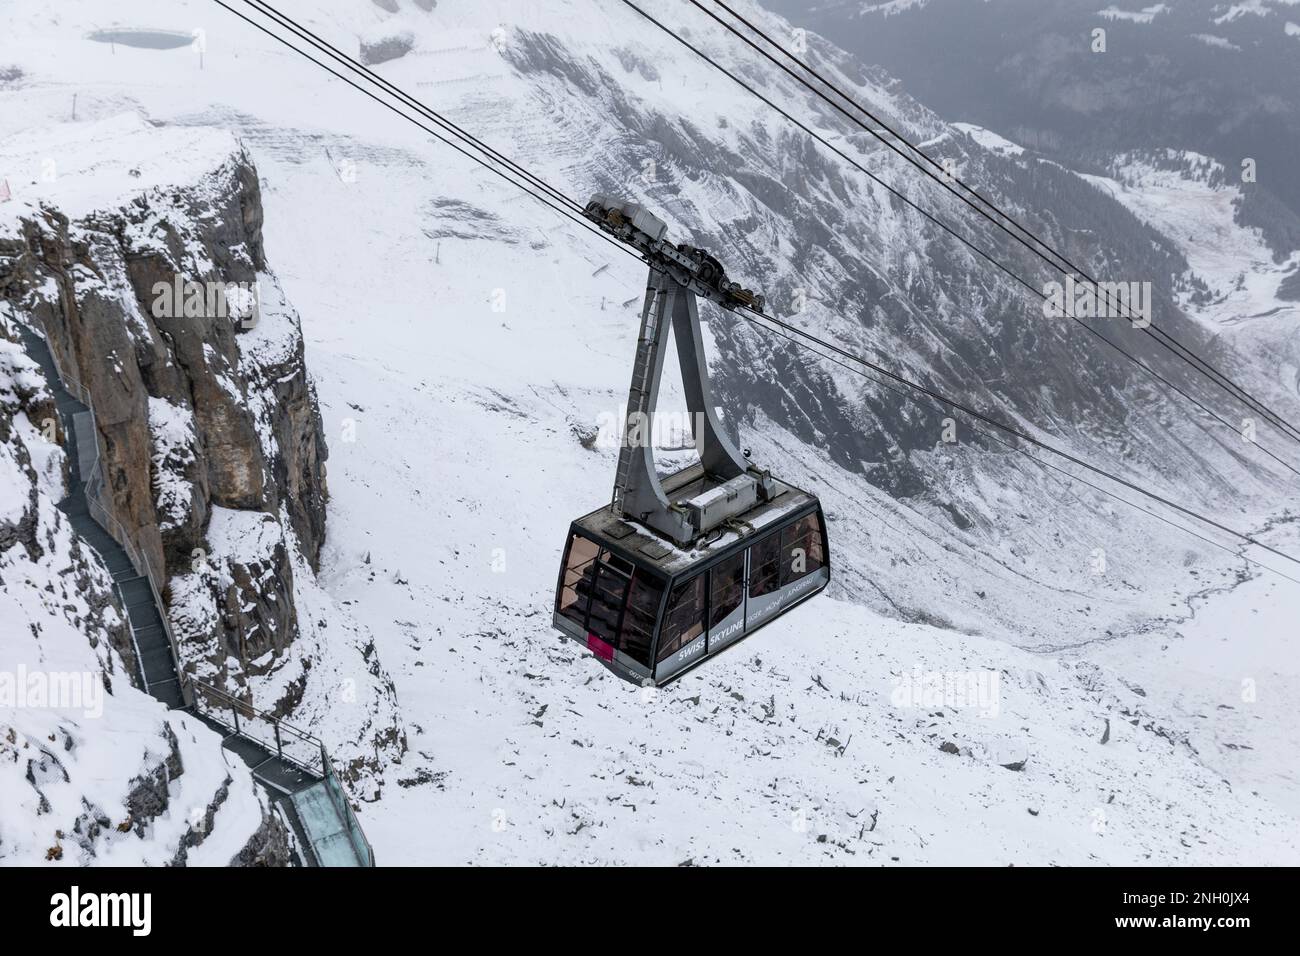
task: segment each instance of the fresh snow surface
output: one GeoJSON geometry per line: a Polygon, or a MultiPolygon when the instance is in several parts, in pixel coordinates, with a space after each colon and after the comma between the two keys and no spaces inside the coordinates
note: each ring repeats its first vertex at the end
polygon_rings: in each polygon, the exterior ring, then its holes
{"type": "Polygon", "coordinates": [[[882,3],[869,3],[862,6],[860,11],[863,15],[876,13],[887,16],[903,13],[909,10],[920,9],[926,6],[930,0],[888,0],[882,3]]]}
{"type": "Polygon", "coordinates": [[[1018,156],[1024,153],[1024,148],[1013,142],[985,128],[969,123],[951,123],[953,127],[968,135],[980,146],[992,152],[1006,156],[1018,156]]]}
{"type": "MultiPolygon", "coordinates": [[[[1244,0],[1244,2],[1231,4],[1224,13],[1212,20],[1217,25],[1233,21],[1245,15],[1266,16],[1272,13],[1269,0],[1244,0]]],[[[1291,0],[1280,0],[1289,4],[1291,0]]],[[[1276,4],[1279,0],[1272,0],[1276,4]]]]}
{"type": "Polygon", "coordinates": [[[0,174],[8,183],[13,199],[0,204],[0,229],[27,215],[44,203],[53,204],[70,219],[81,218],[96,211],[117,209],[147,189],[190,185],[214,166],[213,157],[227,157],[238,145],[229,130],[209,128],[171,129],[153,134],[150,150],[139,151],[140,133],[150,128],[142,117],[132,112],[115,113],[94,124],[52,123],[37,129],[15,130],[11,124],[19,118],[11,109],[8,120],[0,119],[4,164],[0,174]],[[87,140],[94,143],[94,149],[86,149],[87,140]]]}
{"type": "Polygon", "coordinates": [[[1225,38],[1209,34],[1193,34],[1193,38],[1198,40],[1207,45],[1223,49],[1227,49],[1236,51],[1242,49],[1225,38]]]}
{"type": "MultiPolygon", "coordinates": [[[[78,40],[104,14],[86,1],[62,4],[53,31],[45,3],[15,2],[15,37],[82,45],[76,63],[55,66],[35,47],[17,60],[27,75],[0,96],[0,134],[15,138],[21,169],[4,168],[19,203],[39,200],[41,161],[51,155],[84,208],[98,208],[92,155],[46,147],[52,133],[28,131],[70,120],[71,93],[79,93],[77,127],[120,124],[167,121],[157,138],[185,164],[204,137],[224,156],[236,128],[262,174],[268,256],[300,315],[325,418],[331,497],[319,603],[297,599],[314,632],[334,633],[336,603],[372,634],[409,726],[412,755],[380,802],[359,814],[381,864],[595,862],[601,863],[1300,863],[1294,781],[1294,584],[1185,569],[1205,597],[1148,611],[1144,629],[1108,640],[1094,621],[1045,622],[1041,646],[884,618],[852,603],[849,590],[810,602],[671,687],[655,693],[624,685],[549,627],[556,566],[569,519],[608,501],[615,454],[581,447],[573,431],[623,403],[644,274],[359,96],[352,94],[210,3],[122,1],[114,15],[150,29],[204,29],[207,51],[142,49],[78,40]],[[972,706],[943,676],[980,681],[994,707],[972,706]]],[[[421,43],[382,72],[549,179],[565,182],[592,144],[560,146],[524,109],[536,109],[528,79],[506,69],[490,45],[499,11],[444,2],[429,16],[404,3],[391,19],[366,0],[281,6],[342,45],[411,30],[421,43]]],[[[870,569],[899,559],[881,540],[922,540],[928,565],[953,560],[922,515],[826,466],[816,489],[832,507],[833,559],[870,569]]],[[[610,57],[592,38],[639,30],[620,10],[579,1],[508,5],[511,27],[561,31],[583,55],[610,57]]],[[[718,101],[719,79],[666,55],[659,79],[628,77],[628,88],[659,107],[715,122],[738,107],[718,101]]],[[[779,473],[811,455],[776,425],[764,422],[744,439],[779,473]]],[[[1127,553],[1134,604],[1161,566],[1137,516],[1127,553]]],[[[1015,512],[1019,489],[978,485],[970,490],[1015,512]]],[[[952,594],[936,579],[921,602],[941,621],[952,594]]],[[[220,535],[258,547],[256,532],[216,515],[220,535]]],[[[725,221],[726,198],[698,191],[690,199],[725,221]]],[[[1062,591],[1093,593],[1086,559],[1062,591]]],[[[1035,567],[1003,558],[992,573],[1028,577],[1035,567]]],[[[164,182],[169,164],[145,164],[140,181],[164,182]]],[[[544,117],[562,129],[570,120],[560,103],[544,117]]],[[[1279,547],[1297,548],[1285,525],[1275,531],[1279,547]]],[[[130,195],[131,184],[112,182],[108,195],[130,195]]]]}

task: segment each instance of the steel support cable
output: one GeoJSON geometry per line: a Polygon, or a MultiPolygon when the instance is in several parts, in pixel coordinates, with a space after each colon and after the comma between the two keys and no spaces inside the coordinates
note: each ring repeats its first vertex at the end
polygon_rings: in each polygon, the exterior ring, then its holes
{"type": "MultiPolygon", "coordinates": [[[[1251,536],[1233,529],[1070,454],[923,385],[910,380],[832,343],[828,342],[758,310],[748,309],[746,319],[757,324],[757,317],[843,356],[911,389],[1090,471],[1245,542],[1298,564],[1300,560],[1261,542],[1251,536]]],[[[219,5],[390,110],[456,150],[562,215],[582,225],[589,225],[586,220],[533,192],[524,184],[512,179],[500,170],[457,146],[384,100],[375,95],[278,35],[228,6],[223,0],[213,0],[219,5]]],[[[595,233],[642,263],[647,263],[644,257],[594,226],[586,231],[595,233]]]]}
{"type": "Polygon", "coordinates": [[[382,88],[462,141],[470,144],[518,175],[522,176],[561,202],[571,205],[580,213],[584,206],[518,164],[428,106],[323,39],[271,5],[261,0],[243,0],[246,4],[291,30],[295,34],[355,73],[382,88]]]}
{"type": "Polygon", "coordinates": [[[755,323],[755,315],[789,332],[863,366],[881,375],[1023,441],[1030,443],[1093,473],[1106,478],[1158,503],[1202,522],[1216,529],[1299,565],[1300,559],[1267,545],[1250,535],[1234,529],[1122,477],[1109,472],[1053,445],[921,384],[911,380],[831,342],[827,341],[773,316],[754,310],[748,310],[754,315],[745,317],[755,323]]]}
{"type": "MultiPolygon", "coordinates": [[[[998,436],[988,429],[977,424],[973,427],[991,440],[1024,456],[1045,470],[1057,472],[1068,480],[1079,483],[1101,494],[1144,513],[1176,529],[1243,560],[1247,563],[1268,571],[1296,584],[1300,584],[1300,580],[1212,539],[1185,525],[1179,524],[1166,516],[1162,515],[1038,457],[1021,447],[998,436]]],[[[824,360],[875,383],[909,401],[915,400],[903,389],[884,380],[865,369],[852,367],[845,362],[830,355],[825,354],[777,328],[771,328],[755,322],[756,326],[793,344],[824,360]]],[[[1076,500],[1087,507],[1086,503],[1075,496],[1076,500]]]]}
{"type": "Polygon", "coordinates": [[[645,259],[634,250],[610,236],[580,215],[531,190],[527,185],[514,179],[503,170],[467,150],[375,94],[294,45],[287,40],[231,7],[222,0],[213,0],[217,4],[292,50],[381,105],[500,178],[520,189],[528,195],[581,226],[583,230],[609,242],[613,246],[644,263],[645,259]]]}
{"type": "MultiPolygon", "coordinates": [[[[423,112],[427,116],[462,140],[488,154],[491,158],[517,173],[524,176],[545,190],[553,196],[579,210],[583,208],[579,203],[523,167],[494,150],[455,124],[435,112],[419,101],[407,94],[398,87],[368,69],[306,29],[262,0],[244,0],[248,5],[252,6],[264,15],[275,19],[278,25],[286,26],[302,39],[306,40],[318,49],[326,53],[342,64],[346,66],[354,72],[398,97],[401,102],[423,112]]],[[[1129,358],[1146,369],[1160,381],[1184,396],[1210,415],[1226,426],[1236,431],[1235,427],[1195,399],[1130,355],[1129,358]]],[[[1300,477],[1300,470],[1291,466],[1265,446],[1256,443],[1262,452],[1275,460],[1300,477]]],[[[308,55],[304,54],[309,59],[355,87],[354,83],[308,55]]],[[[1092,328],[1081,322],[1083,327],[1093,334],[1112,344],[1092,328]]],[[[590,231],[594,231],[587,221],[570,217],[590,231]]],[[[1021,280],[1022,284],[1031,290],[1037,292],[1033,287],[1021,280]]],[[[417,123],[420,127],[433,135],[438,135],[417,123]]],[[[614,242],[609,236],[601,233],[602,237],[614,242]]],[[[644,261],[643,257],[633,253],[640,261],[644,261]]],[[[248,18],[236,13],[243,19],[252,23],[248,18]]],[[[224,3],[220,4],[227,9],[231,9],[224,3]]],[[[1017,279],[1012,272],[1007,272],[1017,279]]],[[[263,28],[259,26],[264,32],[268,32],[263,28]]],[[[620,245],[625,251],[629,251],[624,247],[620,245]]],[[[1125,354],[1124,349],[1119,350],[1125,354]]]]}
{"type": "MultiPolygon", "coordinates": [[[[966,182],[948,172],[941,164],[807,63],[783,47],[757,26],[722,0],[713,1],[754,33],[912,151],[916,156],[907,154],[879,131],[855,116],[775,58],[730,24],[702,5],[700,0],[688,1],[784,72],[930,178],[1051,266],[1066,275],[1075,274],[1096,286],[1097,280],[966,182]],[[1009,227],[993,217],[988,210],[995,213],[1027,238],[1014,234],[1009,227]],[[983,208],[956,190],[954,183],[979,200],[983,208]],[[936,170],[937,174],[917,160],[917,155],[936,170]],[[1031,241],[1043,249],[1035,249],[1031,241]]],[[[1300,439],[1300,430],[1189,348],[1153,323],[1145,331],[1167,350],[1205,376],[1224,391],[1293,439],[1300,439]]],[[[1135,318],[1131,314],[1120,318],[1135,318]]]]}
{"type": "MultiPolygon", "coordinates": [[[[749,84],[630,0],[621,0],[628,6],[806,133],[937,227],[999,270],[1040,300],[1047,300],[1047,294],[945,222],[887,183],[749,84]]],[[[1105,335],[1077,317],[1070,316],[1071,320],[1092,335],[1102,341],[1235,434],[1241,435],[1240,429],[1105,335]]],[[[1257,440],[1251,445],[1300,478],[1300,469],[1285,460],[1257,440]]]]}

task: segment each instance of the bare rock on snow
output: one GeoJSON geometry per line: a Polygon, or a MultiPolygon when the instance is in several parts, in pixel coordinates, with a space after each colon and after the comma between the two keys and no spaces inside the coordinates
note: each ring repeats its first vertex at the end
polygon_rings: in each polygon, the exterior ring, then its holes
{"type": "Polygon", "coordinates": [[[410,52],[414,45],[414,36],[409,33],[401,33],[368,41],[362,41],[360,45],[360,58],[362,63],[368,65],[374,65],[400,58],[410,52]]]}

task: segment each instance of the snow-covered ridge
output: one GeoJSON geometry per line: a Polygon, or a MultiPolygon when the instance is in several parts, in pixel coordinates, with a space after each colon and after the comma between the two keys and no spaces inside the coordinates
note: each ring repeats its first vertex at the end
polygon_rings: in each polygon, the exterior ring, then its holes
{"type": "Polygon", "coordinates": [[[110,115],[90,126],[68,123],[5,134],[0,154],[0,177],[9,183],[12,199],[0,204],[0,229],[11,230],[18,219],[32,215],[42,204],[54,206],[70,219],[82,219],[96,212],[120,209],[145,191],[196,186],[214,167],[214,159],[228,157],[240,148],[235,138],[228,130],[200,127],[165,130],[152,125],[138,113],[129,111],[110,115]],[[94,142],[95,149],[85,149],[88,140],[94,142]]]}
{"type": "Polygon", "coordinates": [[[957,129],[969,136],[980,146],[997,154],[1007,156],[1018,156],[1024,153],[1024,148],[998,134],[979,126],[968,123],[952,123],[953,128],[957,129]]]}
{"type": "Polygon", "coordinates": [[[904,13],[910,10],[918,10],[926,6],[930,0],[886,0],[886,2],[863,4],[860,9],[861,15],[876,14],[888,16],[904,13]]]}
{"type": "Polygon", "coordinates": [[[1194,34],[1193,38],[1209,46],[1235,51],[1239,51],[1241,48],[1225,38],[1209,34],[1194,34]]]}
{"type": "Polygon", "coordinates": [[[1251,15],[1263,17],[1271,15],[1274,11],[1274,7],[1285,5],[1293,5],[1296,0],[1244,0],[1244,2],[1227,4],[1225,12],[1212,20],[1217,25],[1232,22],[1244,16],[1251,15]]]}

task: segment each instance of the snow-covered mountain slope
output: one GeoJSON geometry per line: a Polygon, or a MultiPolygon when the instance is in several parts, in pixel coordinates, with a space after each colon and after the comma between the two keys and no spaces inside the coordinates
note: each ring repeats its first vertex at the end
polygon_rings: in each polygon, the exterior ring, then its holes
{"type": "Polygon", "coordinates": [[[1283,695],[1267,705],[1242,702],[1241,678],[1215,670],[1234,658],[1221,630],[1184,636],[1171,627],[1106,652],[1106,664],[1036,655],[998,642],[884,619],[845,602],[823,598],[677,684],[656,693],[622,685],[573,649],[559,648],[527,609],[491,612],[456,604],[440,618],[441,635],[409,630],[418,677],[402,690],[410,711],[429,716],[423,743],[438,755],[439,776],[427,787],[394,794],[368,824],[370,836],[402,862],[731,864],[746,863],[1045,865],[1295,862],[1297,790],[1294,738],[1279,740],[1295,699],[1284,659],[1294,640],[1288,623],[1276,619],[1259,667],[1261,693],[1283,695]],[[410,829],[410,821],[431,805],[448,814],[457,827],[410,829]],[[1199,678],[1166,697],[1169,662],[1199,678]]]}
{"type": "Polygon", "coordinates": [[[1290,171],[1300,144],[1300,104],[1293,93],[1300,85],[1300,6],[1291,0],[1179,0],[1175,2],[1060,0],[929,0],[914,3],[882,4],[861,0],[769,0],[768,5],[802,27],[833,37],[851,53],[894,74],[907,92],[949,117],[984,125],[1070,165],[1088,161],[1104,164],[1111,155],[1136,148],[1193,150],[1235,168],[1245,158],[1254,158],[1262,172],[1252,187],[1261,220],[1271,218],[1277,205],[1300,215],[1300,184],[1290,171]]]}
{"type": "Polygon", "coordinates": [[[1300,366],[1297,362],[1296,320],[1300,313],[1300,248],[1286,255],[1274,251],[1262,230],[1242,224],[1240,212],[1245,199],[1242,186],[1229,177],[1222,164],[1199,154],[1167,150],[1154,153],[1124,154],[1113,160],[1110,176],[1084,176],[1118,200],[1146,222],[1177,243],[1188,264],[1185,290],[1179,302],[1189,314],[1203,321],[1215,334],[1230,338],[1251,360],[1251,365],[1276,380],[1300,389],[1300,366]]]}
{"type": "Polygon", "coordinates": [[[1245,200],[1243,186],[1232,179],[1221,163],[1196,153],[1166,150],[1155,153],[1123,153],[1111,163],[1112,176],[1083,176],[1119,199],[1138,216],[1176,242],[1189,263],[1189,282],[1197,288],[1181,303],[1192,314],[1213,323],[1217,330],[1293,308],[1287,293],[1288,278],[1300,268],[1300,250],[1284,256],[1271,248],[1261,230],[1241,224],[1238,213],[1245,200]]]}
{"type": "MultiPolygon", "coordinates": [[[[1242,562],[980,440],[959,422],[959,443],[943,443],[945,410],[920,407],[720,316],[710,316],[710,348],[726,415],[758,461],[820,495],[829,512],[836,597],[821,597],[652,700],[611,680],[595,662],[558,643],[548,623],[559,550],[569,519],[607,501],[615,454],[588,436],[624,402],[644,272],[209,3],[124,3],[115,16],[138,32],[203,30],[206,53],[87,39],[106,26],[88,4],[19,4],[12,22],[18,51],[59,40],[85,54],[54,72],[36,54],[6,53],[17,71],[1,94],[3,132],[70,118],[75,87],[77,125],[138,109],[166,135],[185,127],[234,129],[261,173],[267,253],[300,316],[331,454],[329,523],[320,563],[323,587],[369,630],[401,700],[414,760],[362,819],[381,862],[787,860],[1046,862],[1295,859],[1294,848],[1275,835],[1295,820],[1272,796],[1252,797],[1209,771],[1201,754],[1221,746],[1183,699],[1152,709],[1091,657],[1095,643],[1146,627],[1127,647],[1171,641],[1189,593],[1237,584],[1242,562]],[[1003,674],[998,717],[895,704],[892,676],[922,671],[1003,674]]],[[[392,14],[367,1],[283,2],[284,9],[348,50],[383,50],[382,73],[578,198],[600,189],[641,197],[668,221],[675,237],[712,247],[737,278],[759,285],[794,320],[1065,443],[1090,458],[1249,526],[1276,508],[1274,477],[1234,435],[1213,431],[1075,328],[1049,323],[1001,277],[616,3],[396,5],[392,14]]],[[[958,161],[961,174],[1018,207],[1053,210],[1031,223],[1101,273],[1138,277],[1186,268],[1175,244],[1070,172],[994,154],[815,37],[813,54],[892,121],[958,161]]],[[[684,4],[663,11],[704,47],[801,112],[883,177],[961,222],[953,203],[793,86],[759,69],[684,4]]],[[[1163,300],[1157,319],[1196,337],[1204,332],[1163,300]]],[[[1032,263],[984,228],[980,238],[1036,278],[1032,263]]],[[[1285,765],[1272,734],[1255,770],[1285,765]]],[[[6,174],[18,198],[40,167],[6,174]]],[[[1231,351],[1215,351],[1227,368],[1245,369],[1231,351]]],[[[1203,694],[1234,695],[1240,681],[1203,694]]]]}
{"type": "MultiPolygon", "coordinates": [[[[1042,430],[1134,478],[1242,517],[1272,507],[1270,464],[1228,430],[1198,422],[1130,365],[1068,323],[1044,321],[1034,302],[862,176],[817,147],[662,34],[646,33],[636,48],[609,41],[642,26],[631,12],[576,2],[512,11],[509,20],[469,4],[445,4],[429,12],[404,4],[391,16],[360,0],[313,9],[285,6],[346,47],[390,34],[414,37],[409,53],[381,64],[386,74],[578,197],[598,189],[631,192],[664,214],[677,234],[717,249],[738,277],[761,283],[777,309],[816,330],[1030,428],[1042,430]]],[[[472,377],[544,420],[553,410],[585,432],[618,410],[626,388],[626,339],[643,285],[639,270],[526,199],[215,7],[173,7],[169,29],[190,14],[207,53],[107,44],[78,36],[77,5],[65,9],[63,33],[82,45],[78,115],[85,120],[136,102],[158,122],[234,126],[261,165],[269,207],[289,198],[269,229],[287,228],[281,257],[301,255],[311,271],[287,259],[282,275],[303,274],[316,289],[288,286],[295,304],[321,290],[345,337],[362,314],[370,341],[403,353],[395,367],[426,375],[433,348],[456,376],[485,361],[499,373],[472,377]],[[159,69],[187,70],[184,86],[160,88],[151,81],[159,69]],[[275,70],[280,84],[270,96],[251,62],[275,70]],[[588,348],[609,361],[573,360],[588,348]]],[[[1141,548],[1103,500],[1081,490],[1078,506],[1062,510],[1058,481],[959,423],[957,444],[942,441],[949,409],[914,404],[756,330],[713,315],[715,370],[724,407],[764,462],[824,495],[847,537],[865,546],[841,552],[839,583],[879,609],[973,629],[1009,629],[1033,644],[1049,642],[1088,614],[1125,622],[1144,613],[1136,592],[1165,586],[1150,576],[1179,569],[1187,552],[1227,573],[1222,557],[1152,521],[1141,548]],[[1111,555],[1111,576],[1091,575],[1093,550],[1111,555]],[[1024,581],[1042,585],[1026,604],[1024,581]],[[885,519],[901,502],[905,521],[885,519]]],[[[1100,211],[1092,189],[1086,206],[1046,169],[1027,170],[966,146],[936,117],[815,39],[813,49],[879,110],[958,160],[961,174],[995,192],[1024,190],[1027,204],[1055,206],[1055,220],[1034,223],[1102,273],[1148,274],[1179,263],[1119,203],[1100,211]],[[1111,225],[1108,247],[1086,244],[1097,219],[1111,225]]],[[[883,175],[961,223],[956,200],[908,175],[902,162],[789,84],[758,73],[770,95],[797,103],[883,175]]],[[[68,96],[21,73],[10,95],[27,110],[67,115],[68,96]]],[[[735,46],[686,18],[709,51],[752,72],[735,46]]],[[[1106,329],[1144,357],[1150,343],[1120,326],[1106,329]]],[[[317,316],[308,340],[337,339],[329,320],[317,316]]],[[[1026,275],[1039,276],[1021,249],[1001,249],[1026,275]]],[[[1156,317],[1175,329],[1185,322],[1165,300],[1156,317]]],[[[541,460],[575,448],[547,441],[533,453],[541,460]]],[[[990,248],[998,248],[996,229],[966,227],[990,248]]],[[[1222,367],[1238,372],[1235,356],[1215,354],[1222,367]]],[[[586,499],[606,493],[597,479],[586,499]]]]}

